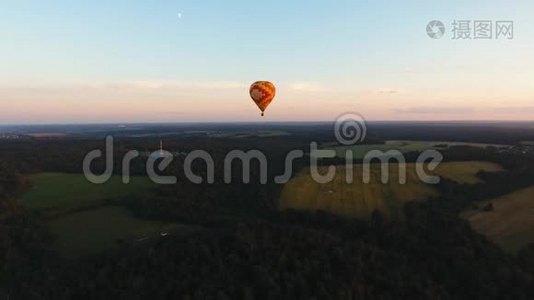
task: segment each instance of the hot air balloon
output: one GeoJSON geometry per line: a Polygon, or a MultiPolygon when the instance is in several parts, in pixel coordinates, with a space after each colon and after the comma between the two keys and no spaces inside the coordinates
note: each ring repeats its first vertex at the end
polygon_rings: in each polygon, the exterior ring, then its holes
{"type": "Polygon", "coordinates": [[[264,116],[264,112],[274,98],[276,93],[276,89],[274,85],[270,82],[266,81],[257,81],[251,85],[250,90],[250,95],[253,100],[261,111],[261,115],[264,116]]]}

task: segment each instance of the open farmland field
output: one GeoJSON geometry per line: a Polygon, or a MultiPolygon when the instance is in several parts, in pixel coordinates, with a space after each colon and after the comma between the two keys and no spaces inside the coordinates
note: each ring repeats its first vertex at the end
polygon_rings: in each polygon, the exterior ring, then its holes
{"type": "MultiPolygon", "coordinates": [[[[319,184],[311,176],[308,168],[303,171],[286,184],[282,192],[280,203],[280,209],[313,210],[321,210],[340,215],[362,218],[368,218],[373,211],[377,210],[397,219],[402,217],[401,211],[403,203],[410,201],[421,201],[438,194],[432,186],[424,184],[418,177],[415,168],[415,164],[407,164],[406,171],[406,184],[399,184],[399,169],[397,164],[391,164],[389,170],[389,182],[383,185],[381,181],[381,170],[379,164],[373,164],[371,168],[371,180],[369,184],[363,183],[363,165],[354,165],[353,172],[353,183],[346,183],[346,168],[337,165],[334,181],[324,184],[319,184]]],[[[498,165],[486,162],[471,161],[473,162],[457,162],[443,163],[435,170],[434,174],[462,183],[468,184],[480,182],[476,175],[480,171],[494,172],[502,170],[498,165]]],[[[321,174],[326,174],[327,167],[320,169],[321,174]]]]}
{"type": "Polygon", "coordinates": [[[55,237],[55,249],[65,257],[73,258],[96,253],[105,250],[122,241],[141,241],[164,233],[174,232],[187,227],[177,224],[152,221],[136,218],[124,207],[111,205],[107,200],[113,201],[135,196],[149,195],[154,186],[148,178],[133,177],[130,184],[126,185],[122,184],[120,177],[115,176],[107,184],[97,185],[88,182],[81,174],[43,173],[30,176],[31,188],[21,196],[22,203],[26,205],[29,209],[43,213],[49,230],[55,237]]]}
{"type": "Polygon", "coordinates": [[[492,202],[493,210],[489,211],[467,211],[461,215],[468,220],[473,228],[478,232],[484,235],[505,250],[511,252],[515,252],[530,243],[534,242],[534,187],[522,189],[507,195],[487,201],[481,205],[487,205],[492,202]]]}
{"type": "Polygon", "coordinates": [[[186,228],[186,226],[161,222],[143,220],[133,217],[127,209],[117,206],[107,206],[99,208],[81,211],[56,219],[50,220],[48,224],[51,231],[57,238],[56,248],[60,254],[66,257],[76,257],[93,254],[112,247],[114,245],[120,241],[142,241],[159,235],[163,232],[167,233],[186,228]]]}
{"type": "Polygon", "coordinates": [[[479,162],[473,161],[471,162],[451,162],[443,163],[433,172],[438,176],[454,181],[461,184],[471,184],[484,183],[479,177],[477,177],[477,173],[481,171],[488,172],[498,172],[503,171],[503,168],[497,164],[486,162],[479,162]]]}
{"type": "Polygon", "coordinates": [[[154,184],[150,181],[148,177],[132,177],[129,185],[122,184],[121,177],[117,176],[113,176],[107,183],[98,185],[93,184],[87,181],[85,177],[81,174],[49,173],[39,173],[29,177],[31,188],[21,196],[22,203],[30,210],[64,211],[74,209],[78,209],[89,206],[102,205],[106,200],[113,199],[117,199],[134,195],[141,195],[149,193],[154,184]]]}
{"type": "Polygon", "coordinates": [[[397,150],[404,154],[412,152],[421,152],[427,150],[443,150],[453,146],[465,146],[483,148],[491,146],[498,147],[511,147],[507,145],[487,144],[477,143],[451,142],[441,141],[414,141],[393,140],[387,141],[383,144],[365,145],[366,144],[359,145],[359,144],[351,146],[328,145],[328,144],[323,145],[323,149],[332,149],[336,151],[338,157],[344,158],[346,150],[352,150],[354,154],[354,159],[363,159],[367,153],[373,150],[377,150],[385,152],[391,150],[397,150]]]}

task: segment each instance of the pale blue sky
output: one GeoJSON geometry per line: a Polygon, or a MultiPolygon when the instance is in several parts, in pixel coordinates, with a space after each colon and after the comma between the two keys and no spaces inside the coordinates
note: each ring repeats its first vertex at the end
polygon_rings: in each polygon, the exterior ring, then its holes
{"type": "Polygon", "coordinates": [[[126,121],[256,120],[258,112],[246,96],[241,99],[248,84],[256,80],[272,80],[280,89],[269,113],[270,120],[325,120],[347,110],[357,110],[371,119],[511,119],[511,110],[524,111],[523,119],[534,117],[534,60],[534,2],[529,1],[180,1],[43,1],[5,0],[0,3],[0,105],[12,109],[0,111],[0,123],[97,122],[126,121]],[[477,20],[514,20],[514,40],[451,40],[451,22],[458,19],[477,20]],[[425,32],[426,23],[433,19],[442,20],[447,28],[446,36],[438,40],[430,39],[425,32]],[[155,100],[166,108],[152,109],[155,100]]]}

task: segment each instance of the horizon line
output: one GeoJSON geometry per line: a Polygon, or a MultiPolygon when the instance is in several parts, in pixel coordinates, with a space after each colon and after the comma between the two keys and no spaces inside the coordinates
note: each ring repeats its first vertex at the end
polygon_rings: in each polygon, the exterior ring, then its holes
{"type": "MultiPolygon", "coordinates": [[[[140,122],[100,122],[78,123],[19,123],[21,124],[13,123],[0,123],[0,127],[29,126],[87,126],[110,125],[122,126],[133,125],[181,125],[196,124],[200,125],[209,124],[282,124],[292,123],[294,124],[317,123],[333,123],[337,120],[321,120],[299,121],[269,121],[265,122],[257,121],[205,121],[161,122],[142,121],[140,122]]],[[[453,120],[364,120],[368,123],[534,123],[534,120],[530,119],[520,120],[515,119],[513,120],[457,120],[451,119],[453,120]]]]}

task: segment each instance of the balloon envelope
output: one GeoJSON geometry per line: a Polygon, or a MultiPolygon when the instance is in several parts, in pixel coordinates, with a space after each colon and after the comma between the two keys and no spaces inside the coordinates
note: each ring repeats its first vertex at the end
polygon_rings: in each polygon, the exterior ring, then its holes
{"type": "Polygon", "coordinates": [[[276,91],[275,85],[268,81],[257,81],[251,85],[250,90],[250,95],[253,100],[261,111],[263,116],[263,113],[275,97],[276,91]]]}

